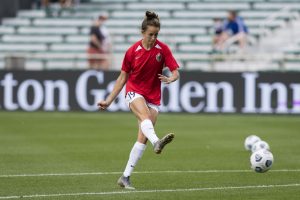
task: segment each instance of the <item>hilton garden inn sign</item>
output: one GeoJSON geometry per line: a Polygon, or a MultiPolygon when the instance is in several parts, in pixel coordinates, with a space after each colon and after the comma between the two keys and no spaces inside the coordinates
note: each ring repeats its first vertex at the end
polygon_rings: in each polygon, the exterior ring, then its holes
{"type": "MultiPolygon", "coordinates": [[[[169,85],[162,85],[162,99],[161,112],[215,113],[245,113],[300,114],[300,73],[293,72],[287,73],[274,72],[262,73],[215,73],[193,72],[181,72],[180,80],[169,85]]],[[[69,111],[73,110],[92,111],[98,111],[96,104],[99,100],[103,99],[112,91],[114,84],[119,72],[105,72],[90,70],[88,71],[0,71],[0,110],[15,111],[13,110],[34,111],[40,110],[47,111],[69,111]]],[[[108,110],[112,112],[117,111],[128,111],[124,97],[124,89],[108,110]]]]}

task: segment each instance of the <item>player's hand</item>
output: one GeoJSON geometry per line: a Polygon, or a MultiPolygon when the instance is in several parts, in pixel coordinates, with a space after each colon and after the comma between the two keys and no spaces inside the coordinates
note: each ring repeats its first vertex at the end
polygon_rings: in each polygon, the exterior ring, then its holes
{"type": "Polygon", "coordinates": [[[168,84],[170,84],[172,81],[170,78],[161,74],[158,74],[158,78],[159,78],[161,82],[168,84]]]}
{"type": "Polygon", "coordinates": [[[108,109],[106,108],[110,105],[109,104],[107,101],[103,100],[99,102],[98,101],[97,105],[99,109],[103,110],[108,109]]]}

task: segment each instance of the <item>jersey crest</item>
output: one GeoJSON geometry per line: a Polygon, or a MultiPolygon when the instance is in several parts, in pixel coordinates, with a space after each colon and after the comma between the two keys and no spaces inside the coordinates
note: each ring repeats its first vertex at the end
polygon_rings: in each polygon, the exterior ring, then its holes
{"type": "Polygon", "coordinates": [[[156,56],[157,63],[158,62],[160,62],[162,58],[161,52],[160,54],[159,52],[156,56]]]}

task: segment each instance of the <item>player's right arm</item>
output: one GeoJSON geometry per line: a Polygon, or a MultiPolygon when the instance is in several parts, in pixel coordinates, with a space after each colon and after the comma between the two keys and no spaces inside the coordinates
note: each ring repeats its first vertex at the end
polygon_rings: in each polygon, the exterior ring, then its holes
{"type": "Polygon", "coordinates": [[[128,73],[122,70],[119,76],[116,81],[116,82],[112,91],[106,99],[107,100],[102,100],[97,104],[99,108],[100,109],[104,110],[105,109],[110,105],[119,94],[126,83],[128,79],[128,73]]]}

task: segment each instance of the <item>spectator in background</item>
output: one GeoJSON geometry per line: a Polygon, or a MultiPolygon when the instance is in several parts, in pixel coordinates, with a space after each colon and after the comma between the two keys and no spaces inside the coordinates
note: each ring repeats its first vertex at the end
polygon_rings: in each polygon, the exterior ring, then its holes
{"type": "Polygon", "coordinates": [[[53,15],[52,11],[51,6],[52,1],[48,0],[41,0],[42,4],[42,6],[45,10],[46,16],[48,17],[52,17],[53,15]]]}
{"type": "Polygon", "coordinates": [[[53,11],[51,7],[51,4],[54,3],[58,3],[60,4],[60,8],[57,13],[57,16],[59,16],[61,15],[63,11],[68,11],[73,12],[74,10],[73,11],[74,2],[78,3],[81,1],[69,0],[35,0],[35,5],[39,10],[40,5],[40,3],[45,10],[47,18],[48,17],[53,17],[53,11]]]}
{"type": "Polygon", "coordinates": [[[110,38],[109,33],[104,23],[108,19],[107,15],[100,15],[96,21],[94,23],[90,30],[90,38],[89,47],[87,51],[87,52],[89,56],[89,66],[91,69],[104,70],[108,70],[110,66],[110,61],[109,56],[111,52],[111,42],[110,38]],[[99,56],[99,58],[95,57],[99,56]],[[102,58],[100,57],[103,56],[102,58]]]}
{"type": "Polygon", "coordinates": [[[58,11],[58,16],[61,16],[64,11],[68,11],[72,13],[74,12],[74,0],[60,0],[60,9],[58,11]]]}
{"type": "Polygon", "coordinates": [[[213,19],[214,23],[214,32],[213,43],[214,45],[219,43],[219,41],[221,37],[221,35],[223,31],[223,22],[221,18],[215,18],[213,19]]]}
{"type": "Polygon", "coordinates": [[[222,26],[222,30],[221,34],[215,36],[214,43],[215,41],[214,46],[215,50],[219,50],[223,51],[226,46],[226,43],[230,41],[237,42],[242,50],[245,48],[247,39],[248,29],[243,20],[240,16],[238,16],[236,11],[229,11],[228,14],[227,19],[225,19],[222,26]]]}

